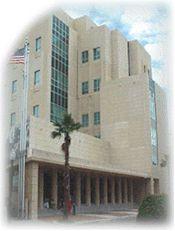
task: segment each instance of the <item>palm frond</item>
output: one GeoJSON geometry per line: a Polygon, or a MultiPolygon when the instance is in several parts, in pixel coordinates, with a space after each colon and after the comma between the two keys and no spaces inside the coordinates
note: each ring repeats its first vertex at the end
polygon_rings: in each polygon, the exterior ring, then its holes
{"type": "Polygon", "coordinates": [[[63,125],[61,123],[57,122],[53,122],[53,125],[56,127],[61,127],[63,125]]]}
{"type": "Polygon", "coordinates": [[[55,131],[52,131],[51,136],[53,139],[57,137],[61,137],[61,132],[57,131],[59,132],[55,131]]]}
{"type": "Polygon", "coordinates": [[[62,125],[66,127],[68,127],[72,124],[74,123],[73,118],[72,120],[71,114],[69,114],[65,113],[63,116],[62,125]]]}
{"type": "Polygon", "coordinates": [[[65,113],[63,116],[63,118],[61,122],[57,122],[53,123],[55,127],[55,129],[52,133],[52,135],[51,133],[52,138],[59,137],[63,134],[65,135],[70,133],[74,131],[74,130],[78,130],[81,126],[81,124],[79,123],[75,123],[74,119],[72,118],[71,114],[65,113]]]}
{"type": "Polygon", "coordinates": [[[81,124],[79,123],[75,123],[73,124],[72,124],[70,128],[71,132],[75,130],[79,130],[81,128],[81,124]]]}

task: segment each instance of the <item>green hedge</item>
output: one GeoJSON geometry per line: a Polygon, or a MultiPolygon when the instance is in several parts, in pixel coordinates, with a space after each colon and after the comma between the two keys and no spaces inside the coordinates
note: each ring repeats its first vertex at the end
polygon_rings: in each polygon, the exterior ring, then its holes
{"type": "Polygon", "coordinates": [[[148,195],[150,196],[146,196],[142,202],[139,208],[138,215],[138,220],[154,220],[165,219],[167,215],[167,196],[165,195],[148,195]]]}

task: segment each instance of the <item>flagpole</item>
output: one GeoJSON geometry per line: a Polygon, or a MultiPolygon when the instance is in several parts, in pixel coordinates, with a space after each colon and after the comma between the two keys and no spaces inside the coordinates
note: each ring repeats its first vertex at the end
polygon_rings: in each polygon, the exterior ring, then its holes
{"type": "Polygon", "coordinates": [[[28,45],[28,41],[26,37],[24,47],[24,76],[23,83],[21,109],[21,115],[20,138],[20,147],[19,166],[19,173],[18,192],[18,216],[23,219],[25,218],[25,161],[27,149],[26,150],[27,130],[26,132],[27,126],[27,112],[28,92],[28,68],[29,58],[28,45]]]}

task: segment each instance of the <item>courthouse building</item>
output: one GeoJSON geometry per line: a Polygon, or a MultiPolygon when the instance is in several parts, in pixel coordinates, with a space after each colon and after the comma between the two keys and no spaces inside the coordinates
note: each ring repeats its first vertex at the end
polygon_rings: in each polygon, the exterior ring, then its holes
{"type": "MultiPolygon", "coordinates": [[[[162,162],[168,153],[167,142],[167,121],[166,100],[164,92],[153,80],[151,65],[151,57],[140,44],[137,40],[129,41],[117,30],[111,30],[105,25],[98,26],[87,16],[74,19],[60,10],[42,19],[26,32],[29,44],[29,81],[27,110],[29,118],[29,128],[25,175],[25,209],[30,218],[36,218],[46,210],[58,210],[63,200],[63,176],[64,154],[61,148],[62,139],[51,139],[53,128],[52,122],[61,119],[64,112],[70,112],[75,121],[82,124],[81,129],[71,135],[72,141],[70,147],[70,164],[71,168],[70,187],[72,200],[76,202],[78,212],[83,212],[116,209],[136,208],[146,194],[167,193],[167,183],[166,174],[167,166],[161,168],[162,162]],[[49,208],[45,208],[46,203],[49,208]]],[[[8,88],[9,108],[8,121],[10,128],[20,125],[20,109],[22,94],[24,64],[8,64],[8,88]]],[[[17,186],[14,180],[11,198],[16,206],[18,200],[17,193],[17,186]]],[[[17,45],[14,50],[22,48],[24,43],[24,37],[17,45]]],[[[13,178],[17,180],[18,170],[17,165],[13,178]]]]}

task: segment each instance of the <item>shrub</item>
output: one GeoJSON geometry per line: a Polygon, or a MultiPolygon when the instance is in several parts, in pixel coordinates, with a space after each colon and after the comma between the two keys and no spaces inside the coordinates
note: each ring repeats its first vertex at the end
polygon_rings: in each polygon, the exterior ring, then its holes
{"type": "Polygon", "coordinates": [[[154,220],[165,219],[167,215],[167,196],[165,195],[149,195],[144,198],[139,208],[138,215],[138,220],[154,220]]]}

